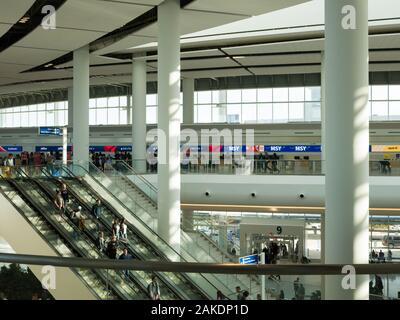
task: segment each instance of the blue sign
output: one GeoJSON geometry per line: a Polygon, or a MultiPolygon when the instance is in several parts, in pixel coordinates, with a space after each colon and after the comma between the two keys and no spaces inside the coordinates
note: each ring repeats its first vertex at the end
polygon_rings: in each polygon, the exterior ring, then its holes
{"type": "Polygon", "coordinates": [[[39,135],[54,135],[61,136],[62,134],[62,130],[61,128],[51,127],[40,127],[39,130],[39,135]]]}
{"type": "Polygon", "coordinates": [[[117,146],[117,151],[124,152],[132,152],[132,146],[117,146]]]}
{"type": "Polygon", "coordinates": [[[247,264],[245,265],[254,264],[258,264],[259,260],[259,255],[257,254],[253,254],[255,255],[251,255],[242,257],[239,258],[239,263],[242,264],[247,264]]]}
{"type": "MultiPolygon", "coordinates": [[[[36,146],[35,149],[36,152],[57,152],[57,151],[61,152],[63,151],[63,147],[61,146],[36,146]]],[[[68,152],[72,151],[72,146],[68,146],[68,152]]]]}
{"type": "Polygon", "coordinates": [[[0,152],[12,152],[10,153],[17,152],[21,152],[23,151],[23,147],[21,146],[0,146],[0,152]]]}
{"type": "Polygon", "coordinates": [[[321,152],[321,145],[265,145],[264,147],[264,151],[277,153],[278,152],[294,153],[303,152],[321,152]]]}
{"type": "Polygon", "coordinates": [[[222,146],[221,151],[222,152],[246,152],[246,145],[225,145],[227,146],[222,146]]]}

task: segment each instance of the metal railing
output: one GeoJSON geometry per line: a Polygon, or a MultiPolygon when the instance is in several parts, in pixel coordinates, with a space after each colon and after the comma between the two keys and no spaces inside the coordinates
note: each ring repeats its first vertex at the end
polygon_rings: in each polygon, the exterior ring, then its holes
{"type": "MultiPolygon", "coordinates": [[[[126,260],[94,259],[67,257],[61,257],[0,253],[0,263],[12,263],[28,265],[48,265],[58,267],[97,269],[130,270],[142,271],[187,273],[238,274],[279,275],[343,275],[342,271],[345,264],[313,264],[301,265],[297,264],[287,265],[277,265],[265,264],[253,265],[231,264],[196,263],[184,262],[156,261],[126,260]]],[[[392,263],[388,264],[352,264],[357,275],[384,274],[400,274],[400,263],[392,263]]]]}
{"type": "MultiPolygon", "coordinates": [[[[297,160],[289,159],[265,159],[267,160],[241,158],[243,159],[216,160],[202,161],[201,159],[197,160],[193,160],[181,163],[181,174],[207,174],[230,175],[261,175],[265,176],[274,175],[308,175],[323,176],[324,167],[325,161],[319,160],[307,160],[301,159],[297,160]]],[[[373,160],[369,161],[369,170],[371,176],[400,176],[400,159],[392,160],[373,160]]],[[[132,167],[135,172],[140,175],[157,173],[157,163],[144,159],[142,160],[135,160],[132,167]]],[[[130,174],[130,170],[126,170],[125,165],[121,164],[124,161],[113,161],[113,169],[117,170],[126,175],[130,174]]]]}

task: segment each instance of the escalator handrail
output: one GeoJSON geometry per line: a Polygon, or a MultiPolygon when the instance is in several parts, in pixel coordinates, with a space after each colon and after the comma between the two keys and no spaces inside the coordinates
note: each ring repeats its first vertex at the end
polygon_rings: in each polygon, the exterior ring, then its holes
{"type": "MultiPolygon", "coordinates": [[[[156,194],[158,193],[158,188],[155,186],[142,175],[140,174],[132,167],[129,164],[122,160],[118,160],[117,163],[121,164],[126,168],[133,173],[133,175],[143,182],[156,194]]],[[[213,240],[206,234],[202,232],[198,231],[196,231],[202,234],[214,247],[221,251],[221,253],[227,256],[232,262],[235,258],[232,254],[223,252],[213,240]]],[[[126,181],[129,183],[131,183],[137,188],[157,207],[157,203],[148,195],[138,187],[128,178],[126,181]]],[[[229,243],[229,240],[227,236],[223,236],[223,239],[227,242],[225,243],[229,243]]],[[[113,169],[115,170],[123,177],[125,177],[122,173],[117,170],[119,169],[113,169]]],[[[211,229],[212,225],[207,222],[206,222],[211,229]]],[[[194,223],[191,223],[191,226],[194,227],[194,223]]],[[[184,219],[183,216],[182,219],[184,219]]]]}
{"type": "MultiPolygon", "coordinates": [[[[135,183],[132,181],[119,171],[113,167],[113,171],[116,171],[119,176],[126,180],[127,183],[132,184],[143,194],[144,194],[149,201],[157,207],[157,203],[154,199],[139,187],[136,187],[135,183]]],[[[208,242],[210,242],[209,246],[213,246],[216,250],[220,252],[221,257],[227,256],[230,262],[234,262],[235,258],[227,253],[226,254],[217,246],[213,240],[209,238],[206,234],[197,231],[198,233],[206,238],[208,242]]],[[[129,170],[136,173],[137,177],[138,177],[144,182],[151,187],[152,191],[157,195],[157,188],[151,184],[148,180],[141,176],[132,168],[130,168],[128,164],[123,161],[118,161],[117,166],[122,164],[124,166],[129,170]]],[[[89,162],[89,172],[93,169],[98,175],[103,176],[111,180],[111,183],[115,183],[109,176],[102,171],[91,162],[89,162]]],[[[135,204],[141,208],[152,218],[154,218],[152,215],[133,199],[130,195],[125,192],[125,193],[135,204]]],[[[222,280],[214,276],[215,280],[219,282],[221,286],[230,291],[222,280]]],[[[185,236],[191,238],[184,230],[181,230],[181,234],[185,237],[185,236]]],[[[206,249],[202,248],[200,249],[206,253],[206,254],[211,255],[206,249]]],[[[198,260],[189,253],[187,254],[195,260],[198,260]]],[[[225,236],[225,242],[229,243],[227,236],[225,236]]],[[[135,215],[139,220],[143,222],[140,217],[135,215]]],[[[183,246],[181,248],[187,252],[183,246]]],[[[99,183],[99,182],[95,177],[94,179],[99,183]]],[[[69,162],[74,165],[73,161],[69,162]]],[[[210,283],[212,282],[205,279],[210,283]]]]}
{"type": "MultiPolygon", "coordinates": [[[[150,182],[141,174],[138,173],[134,168],[124,161],[122,160],[117,160],[116,163],[119,164],[119,163],[121,164],[130,171],[131,171],[134,176],[136,176],[143,182],[151,189],[156,193],[158,193],[158,188],[155,186],[150,182]]],[[[115,170],[121,174],[118,170],[118,169],[113,168],[115,170]]]]}
{"type": "MultiPolygon", "coordinates": [[[[163,239],[158,235],[133,212],[123,203],[111,193],[106,189],[104,185],[97,181],[97,179],[93,177],[87,169],[78,164],[72,164],[78,167],[95,180],[104,191],[108,194],[123,207],[129,212],[134,215],[137,220],[141,222],[142,226],[143,227],[165,245],[170,250],[176,255],[183,261],[187,261],[182,256],[163,239]]],[[[194,286],[207,297],[209,296],[202,288],[198,287],[196,283],[191,280],[192,285],[194,286]]],[[[217,291],[218,290],[209,280],[204,277],[204,275],[200,274],[201,277],[212,287],[217,291]]],[[[63,165],[62,168],[68,172],[72,177],[76,177],[71,170],[67,167],[63,165]]],[[[158,248],[154,246],[158,253],[159,252],[166,258],[168,259],[158,248]]],[[[191,256],[188,252],[187,254],[191,256]]],[[[137,205],[140,207],[142,206],[137,205]]],[[[146,209],[141,208],[144,210],[146,209]]]]}

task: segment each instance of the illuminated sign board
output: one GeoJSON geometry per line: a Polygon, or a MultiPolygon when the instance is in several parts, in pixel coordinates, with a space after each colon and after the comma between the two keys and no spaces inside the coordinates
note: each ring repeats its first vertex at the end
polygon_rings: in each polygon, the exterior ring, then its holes
{"type": "Polygon", "coordinates": [[[371,152],[377,153],[382,152],[395,153],[400,152],[400,145],[372,145],[371,148],[371,152]]]}
{"type": "Polygon", "coordinates": [[[0,146],[0,152],[21,152],[23,151],[23,147],[21,146],[0,146]]]}
{"type": "Polygon", "coordinates": [[[267,152],[275,152],[273,153],[282,152],[290,153],[313,152],[321,152],[321,146],[319,145],[265,145],[263,149],[267,152]]]}
{"type": "Polygon", "coordinates": [[[245,265],[254,264],[258,264],[259,260],[259,255],[257,254],[253,254],[255,255],[251,255],[242,257],[239,258],[239,263],[242,264],[247,264],[245,265]]]}
{"type": "Polygon", "coordinates": [[[39,130],[39,135],[54,135],[61,136],[62,134],[62,130],[61,128],[51,127],[40,127],[39,130]]]}

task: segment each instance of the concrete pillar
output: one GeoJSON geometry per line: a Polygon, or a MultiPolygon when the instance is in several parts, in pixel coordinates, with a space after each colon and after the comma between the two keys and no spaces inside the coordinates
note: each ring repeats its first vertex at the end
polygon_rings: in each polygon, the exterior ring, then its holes
{"type": "Polygon", "coordinates": [[[325,135],[326,137],[325,128],[325,124],[326,126],[325,119],[326,107],[325,98],[326,100],[325,93],[326,82],[325,79],[325,54],[326,53],[322,52],[321,57],[321,149],[321,173],[324,174],[326,173],[326,142],[325,135]]]}
{"type": "Polygon", "coordinates": [[[68,91],[68,127],[72,128],[73,126],[73,88],[71,87],[67,89],[68,91]]]}
{"type": "MultiPolygon", "coordinates": [[[[132,124],[132,111],[131,98],[132,96],[128,94],[127,97],[127,125],[132,124]]],[[[132,142],[133,144],[133,141],[132,142]]]]}
{"type": "Polygon", "coordinates": [[[189,232],[194,230],[194,226],[193,211],[191,210],[186,209],[182,210],[182,229],[185,231],[189,231],[189,232]]]}
{"type": "Polygon", "coordinates": [[[132,133],[133,151],[132,164],[138,173],[145,173],[146,171],[146,129],[146,100],[147,82],[146,61],[141,59],[137,60],[133,59],[132,68],[133,66],[132,73],[133,77],[132,82],[132,94],[133,98],[132,111],[132,133]]]}
{"type": "Polygon", "coordinates": [[[180,252],[180,220],[181,216],[180,205],[180,190],[181,186],[180,171],[180,114],[179,114],[180,102],[180,0],[166,0],[158,6],[158,26],[159,30],[158,53],[158,93],[159,97],[158,110],[158,129],[163,132],[165,139],[165,143],[158,143],[158,152],[159,156],[158,171],[158,182],[159,186],[158,199],[158,232],[160,236],[176,250],[180,252]],[[165,161],[160,161],[160,155],[165,155],[165,161]]]}
{"type": "MultiPolygon", "coordinates": [[[[350,265],[368,263],[369,183],[369,155],[368,151],[369,141],[369,122],[367,105],[368,99],[368,1],[362,0],[325,0],[326,27],[325,32],[325,48],[326,114],[325,118],[326,132],[326,185],[325,246],[325,263],[350,265]]],[[[325,283],[325,299],[368,299],[368,276],[356,276],[356,289],[345,290],[342,285],[343,276],[326,276],[325,283]]]]}
{"type": "Polygon", "coordinates": [[[194,122],[194,93],[195,85],[194,79],[188,78],[184,78],[182,82],[183,103],[183,124],[193,124],[194,122]]]}
{"type": "Polygon", "coordinates": [[[86,164],[89,160],[89,46],[85,46],[79,49],[78,49],[73,52],[73,157],[74,163],[86,164]]]}

